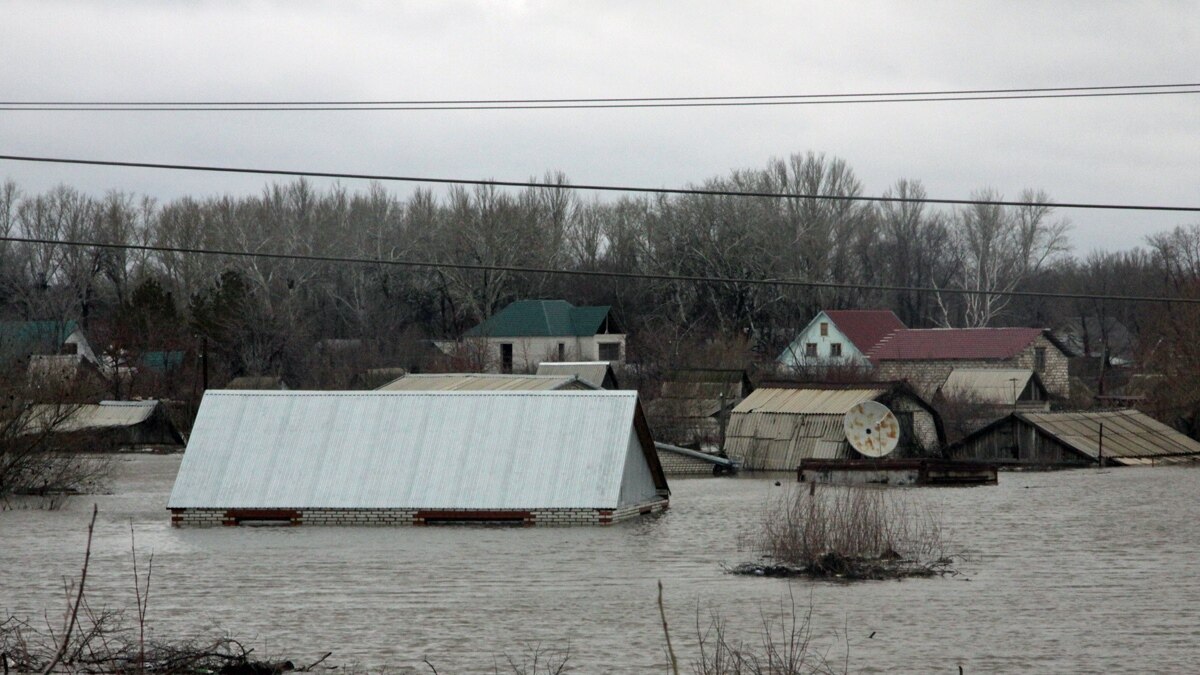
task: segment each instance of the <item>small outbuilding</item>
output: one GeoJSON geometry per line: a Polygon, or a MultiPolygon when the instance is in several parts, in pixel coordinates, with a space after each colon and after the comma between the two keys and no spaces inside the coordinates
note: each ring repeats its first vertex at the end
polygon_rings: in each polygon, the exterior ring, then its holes
{"type": "Polygon", "coordinates": [[[1200,443],[1135,409],[1097,412],[1015,412],[971,434],[948,449],[949,457],[959,460],[982,461],[1006,465],[1052,468],[1097,465],[1149,465],[1200,461],[1200,443]]]}
{"type": "Polygon", "coordinates": [[[579,361],[575,362],[542,362],[537,366],[537,375],[573,376],[590,383],[599,389],[616,390],[620,388],[617,378],[610,362],[606,361],[579,361]]]}
{"type": "Polygon", "coordinates": [[[647,412],[652,421],[656,437],[672,443],[709,449],[720,449],[722,445],[722,431],[730,413],[754,388],[744,369],[684,368],[670,372],[662,385],[660,397],[647,404],[647,412]]]}
{"type": "Polygon", "coordinates": [[[439,523],[506,523],[528,525],[605,525],[668,508],[670,490],[634,391],[276,392],[210,391],[205,394],[168,503],[174,526],[234,525],[257,521],[325,525],[421,525],[439,523]]]}
{"type": "Polygon", "coordinates": [[[30,424],[39,431],[50,425],[56,437],[63,438],[63,446],[86,451],[110,451],[126,449],[177,448],[184,446],[184,439],[172,421],[164,405],[158,400],[140,401],[103,401],[98,404],[34,404],[29,415],[30,424]]]}
{"type": "Polygon", "coordinates": [[[790,383],[765,383],[748,396],[731,412],[726,438],[726,454],[747,470],[795,471],[803,459],[851,459],[859,456],[847,443],[844,428],[844,417],[851,408],[865,401],[877,401],[887,406],[897,418],[901,432],[898,446],[891,456],[898,458],[928,457],[937,455],[945,439],[941,418],[936,410],[903,383],[869,382],[850,384],[790,383]]]}
{"type": "Polygon", "coordinates": [[[1026,410],[1048,410],[1050,397],[1040,378],[1033,369],[1023,369],[955,368],[939,389],[938,398],[976,403],[981,406],[1019,408],[1026,410]]]}

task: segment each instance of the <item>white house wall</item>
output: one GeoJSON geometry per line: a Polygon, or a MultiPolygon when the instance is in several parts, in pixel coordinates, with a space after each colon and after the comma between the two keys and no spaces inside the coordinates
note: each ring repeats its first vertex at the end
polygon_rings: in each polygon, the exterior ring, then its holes
{"type": "Polygon", "coordinates": [[[822,312],[811,322],[784,351],[778,359],[780,364],[786,367],[867,365],[867,360],[848,337],[840,331],[834,323],[822,312]],[[815,343],[817,347],[817,357],[806,357],[807,343],[815,343]],[[834,343],[842,344],[842,357],[829,356],[834,343]],[[823,322],[828,324],[828,334],[824,336],[820,335],[820,324],[823,322]]]}
{"type": "Polygon", "coordinates": [[[639,437],[635,430],[631,428],[630,432],[620,491],[619,502],[619,507],[627,507],[652,501],[657,499],[657,490],[639,437]]]}

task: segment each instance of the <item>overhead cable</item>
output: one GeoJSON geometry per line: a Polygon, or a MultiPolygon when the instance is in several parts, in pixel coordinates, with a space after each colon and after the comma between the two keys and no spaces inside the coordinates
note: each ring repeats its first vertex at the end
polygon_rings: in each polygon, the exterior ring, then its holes
{"type": "Polygon", "coordinates": [[[746,191],[694,188],[659,188],[611,185],[554,183],[550,182],[445,178],[379,174],[253,168],[184,164],[96,160],[0,154],[0,160],[23,162],[130,168],[323,178],[461,185],[617,192],[653,194],[788,199],[801,199],[877,203],[908,203],[954,205],[979,205],[1025,207],[1048,207],[1060,209],[1125,210],[1137,211],[1200,212],[1200,207],[1066,202],[1039,202],[1035,201],[929,198],[883,196],[807,194],[788,192],[746,191]]]}
{"type": "Polygon", "coordinates": [[[943,288],[810,280],[790,278],[768,278],[762,279],[638,272],[622,272],[437,261],[281,253],[277,252],[185,247],[9,236],[0,236],[0,241],[19,243],[166,253],[300,261],[320,263],[504,272],[527,274],[677,282],[830,289],[960,295],[1016,297],[1047,299],[1073,299],[1149,303],[1167,303],[1200,304],[1200,298],[1156,296],[1132,296],[1061,292],[943,288]]]}

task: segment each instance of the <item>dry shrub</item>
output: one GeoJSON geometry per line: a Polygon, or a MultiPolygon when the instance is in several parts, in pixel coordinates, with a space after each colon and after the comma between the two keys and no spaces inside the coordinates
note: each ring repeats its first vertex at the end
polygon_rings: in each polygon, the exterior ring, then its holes
{"type": "Polygon", "coordinates": [[[810,484],[799,486],[768,509],[759,542],[761,552],[776,563],[811,575],[856,578],[882,578],[945,571],[952,559],[945,551],[940,520],[932,509],[917,501],[913,493],[870,487],[841,487],[810,484]]]}
{"type": "Polygon", "coordinates": [[[792,597],[790,611],[782,604],[779,619],[771,620],[764,611],[761,618],[762,629],[756,641],[739,640],[729,635],[724,619],[718,613],[712,613],[707,628],[702,628],[698,612],[696,625],[699,647],[699,658],[691,664],[694,675],[830,675],[848,670],[848,654],[838,670],[825,651],[815,645],[811,621],[811,609],[800,614],[792,597]]]}

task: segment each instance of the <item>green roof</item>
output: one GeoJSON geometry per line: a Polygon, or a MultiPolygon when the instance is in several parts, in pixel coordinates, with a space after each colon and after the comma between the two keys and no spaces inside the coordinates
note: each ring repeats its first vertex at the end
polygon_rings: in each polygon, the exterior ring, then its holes
{"type": "Polygon", "coordinates": [[[9,353],[57,353],[60,347],[77,328],[76,321],[62,321],[44,320],[42,321],[0,321],[0,352],[9,353]]]}
{"type": "Polygon", "coordinates": [[[142,353],[139,360],[140,364],[149,370],[157,372],[165,372],[173,370],[177,370],[182,367],[184,359],[184,351],[171,350],[169,351],[147,351],[142,353]]]}
{"type": "Polygon", "coordinates": [[[600,331],[610,311],[610,306],[596,306],[576,307],[563,300],[521,300],[512,303],[479,325],[467,331],[465,336],[516,337],[592,336],[600,331]]]}

